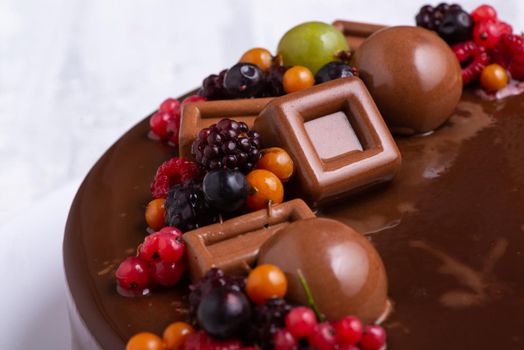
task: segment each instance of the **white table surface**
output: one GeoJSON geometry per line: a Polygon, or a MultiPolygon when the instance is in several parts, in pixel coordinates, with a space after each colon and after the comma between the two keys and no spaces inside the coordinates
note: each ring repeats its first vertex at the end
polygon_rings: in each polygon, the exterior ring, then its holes
{"type": "MultiPolygon", "coordinates": [[[[309,20],[329,21],[340,19],[389,24],[413,24],[415,14],[424,1],[400,0],[332,0],[328,1],[306,0],[283,1],[213,0],[187,1],[161,0],[129,0],[124,2],[109,0],[0,0],[0,194],[0,276],[4,279],[0,294],[0,349],[69,349],[70,336],[65,301],[65,287],[61,250],[63,230],[70,202],[80,182],[92,165],[119,136],[155,108],[166,97],[179,95],[198,85],[203,78],[233,64],[247,48],[260,46],[274,50],[281,35],[293,25],[309,20]]],[[[517,31],[524,30],[524,0],[492,0],[502,18],[512,24],[517,31]]],[[[482,1],[460,1],[464,8],[471,11],[482,1]]]]}

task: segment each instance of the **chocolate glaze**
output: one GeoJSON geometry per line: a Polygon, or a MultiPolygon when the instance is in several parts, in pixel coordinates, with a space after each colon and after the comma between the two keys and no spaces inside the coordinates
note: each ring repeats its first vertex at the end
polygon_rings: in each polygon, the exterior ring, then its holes
{"type": "MultiPolygon", "coordinates": [[[[403,157],[403,165],[399,174],[390,184],[350,199],[335,207],[324,209],[319,215],[341,220],[366,234],[382,256],[388,275],[390,297],[394,304],[394,311],[385,323],[388,334],[388,349],[416,350],[465,349],[524,349],[524,272],[524,137],[524,95],[511,97],[499,102],[482,101],[469,91],[465,91],[453,116],[433,134],[422,137],[396,138],[403,157]]],[[[64,262],[68,284],[72,297],[72,317],[81,322],[73,324],[77,336],[89,331],[103,349],[124,349],[125,341],[139,330],[160,333],[169,322],[185,318],[187,308],[184,299],[187,283],[173,289],[155,290],[149,297],[126,299],[116,293],[113,274],[119,261],[131,254],[144,237],[146,226],[143,216],[145,206],[150,199],[149,185],[159,164],[175,154],[172,148],[147,139],[148,123],[146,118],[118,140],[95,165],[82,184],[71,207],[64,238],[64,262]]]]}
{"type": "Polygon", "coordinates": [[[324,218],[312,218],[291,223],[266,241],[261,247],[257,262],[259,264],[273,264],[282,269],[286,275],[288,282],[287,299],[299,305],[308,305],[307,296],[299,280],[298,271],[302,273],[315,299],[317,306],[330,322],[348,315],[357,315],[364,323],[372,323],[386,316],[389,306],[387,295],[387,277],[381,258],[373,246],[362,234],[338,221],[324,218]]]}

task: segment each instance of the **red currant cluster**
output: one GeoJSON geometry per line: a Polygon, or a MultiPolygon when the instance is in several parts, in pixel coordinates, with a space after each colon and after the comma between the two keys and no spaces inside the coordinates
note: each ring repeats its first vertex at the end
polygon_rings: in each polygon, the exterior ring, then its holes
{"type": "Polygon", "coordinates": [[[142,244],[138,247],[136,256],[126,258],[119,266],[116,272],[116,276],[119,292],[126,296],[131,296],[147,294],[150,288],[156,285],[165,286],[172,286],[178,282],[186,268],[186,264],[184,255],[185,251],[185,244],[182,238],[182,232],[175,228],[171,227],[165,227],[158,231],[146,237],[142,244]]]}
{"type": "MultiPolygon", "coordinates": [[[[178,146],[179,140],[180,119],[181,113],[181,103],[176,99],[172,98],[168,98],[161,103],[157,111],[153,114],[149,120],[150,130],[150,136],[155,139],[165,141],[174,146],[178,146]]],[[[198,95],[192,95],[183,100],[182,105],[188,103],[207,100],[203,97],[198,95]]]]}
{"type": "MultiPolygon", "coordinates": [[[[469,14],[463,12],[456,20],[441,23],[437,31],[446,40],[445,32],[450,31],[455,34],[460,31],[462,35],[460,42],[447,40],[458,59],[463,66],[462,75],[464,85],[478,83],[487,93],[494,93],[507,86],[511,79],[518,81],[524,80],[524,38],[519,35],[513,34],[513,29],[511,25],[499,19],[496,11],[492,6],[483,4],[469,14]],[[468,26],[469,30],[465,31],[463,22],[467,22],[473,24],[468,26]],[[468,21],[460,21],[457,19],[469,16],[468,21]]],[[[417,16],[417,24],[430,29],[422,20],[428,18],[426,5],[417,16]]],[[[450,9],[450,15],[458,5],[447,5],[450,9]]]]}

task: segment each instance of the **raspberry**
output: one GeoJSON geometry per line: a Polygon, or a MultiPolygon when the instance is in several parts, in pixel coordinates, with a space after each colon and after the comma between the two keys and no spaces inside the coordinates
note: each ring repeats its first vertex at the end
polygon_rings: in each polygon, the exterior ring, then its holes
{"type": "Polygon", "coordinates": [[[495,48],[492,53],[492,57],[494,62],[499,64],[508,70],[511,74],[513,79],[520,80],[524,80],[524,39],[522,36],[510,34],[504,34],[495,48]]]}
{"type": "Polygon", "coordinates": [[[463,67],[462,72],[463,84],[466,85],[476,79],[489,62],[489,57],[484,47],[480,46],[476,44],[472,41],[468,41],[462,43],[456,44],[451,47],[455,54],[458,60],[461,64],[471,61],[466,67],[463,67]]]}
{"type": "Polygon", "coordinates": [[[173,186],[167,195],[165,203],[166,220],[166,224],[170,226],[176,227],[184,232],[188,231],[214,223],[218,221],[218,214],[210,206],[206,200],[202,188],[202,182],[193,179],[183,183],[173,186]]]}
{"type": "Polygon", "coordinates": [[[210,75],[203,81],[202,86],[198,93],[201,96],[209,100],[227,99],[228,97],[226,90],[223,84],[225,75],[228,70],[226,69],[221,71],[218,75],[214,74],[210,75]]]}
{"type": "Polygon", "coordinates": [[[239,350],[243,347],[239,340],[218,340],[211,338],[203,331],[199,331],[188,336],[184,345],[184,350],[239,350]]]}
{"type": "Polygon", "coordinates": [[[261,156],[260,149],[260,135],[254,131],[250,131],[248,127],[245,123],[223,118],[221,121],[201,130],[192,145],[192,155],[196,161],[203,165],[206,169],[211,170],[222,168],[227,168],[240,171],[247,173],[253,169],[261,156]]]}
{"type": "Polygon", "coordinates": [[[192,178],[199,173],[199,169],[196,164],[186,159],[174,157],[161,164],[157,170],[155,177],[151,185],[151,191],[154,198],[164,198],[171,186],[182,183],[192,178]]]}

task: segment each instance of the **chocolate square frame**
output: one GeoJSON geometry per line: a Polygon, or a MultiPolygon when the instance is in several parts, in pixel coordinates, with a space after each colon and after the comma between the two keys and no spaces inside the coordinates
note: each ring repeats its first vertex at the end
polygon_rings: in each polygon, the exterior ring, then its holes
{"type": "Polygon", "coordinates": [[[314,205],[323,204],[340,199],[356,191],[393,178],[401,163],[401,155],[393,138],[363,82],[357,77],[348,77],[317,85],[311,88],[277,98],[270,102],[255,121],[254,129],[260,133],[264,147],[277,146],[287,149],[295,163],[296,173],[299,183],[299,196],[306,199],[314,205]],[[306,122],[332,114],[338,112],[344,112],[364,151],[353,150],[328,159],[321,159],[305,127],[306,122]]]}
{"type": "Polygon", "coordinates": [[[197,282],[211,267],[218,267],[228,274],[245,274],[249,266],[255,262],[260,248],[265,241],[291,222],[316,216],[302,199],[295,199],[254,212],[233,218],[222,223],[210,225],[185,233],[183,237],[186,243],[186,248],[189,270],[192,280],[197,282]]]}
{"type": "Polygon", "coordinates": [[[254,99],[221,100],[197,102],[184,105],[182,109],[179,139],[179,156],[187,158],[191,158],[191,145],[196,138],[200,130],[218,122],[224,118],[229,118],[240,122],[244,122],[251,128],[256,117],[272,98],[258,98],[254,99]]]}

